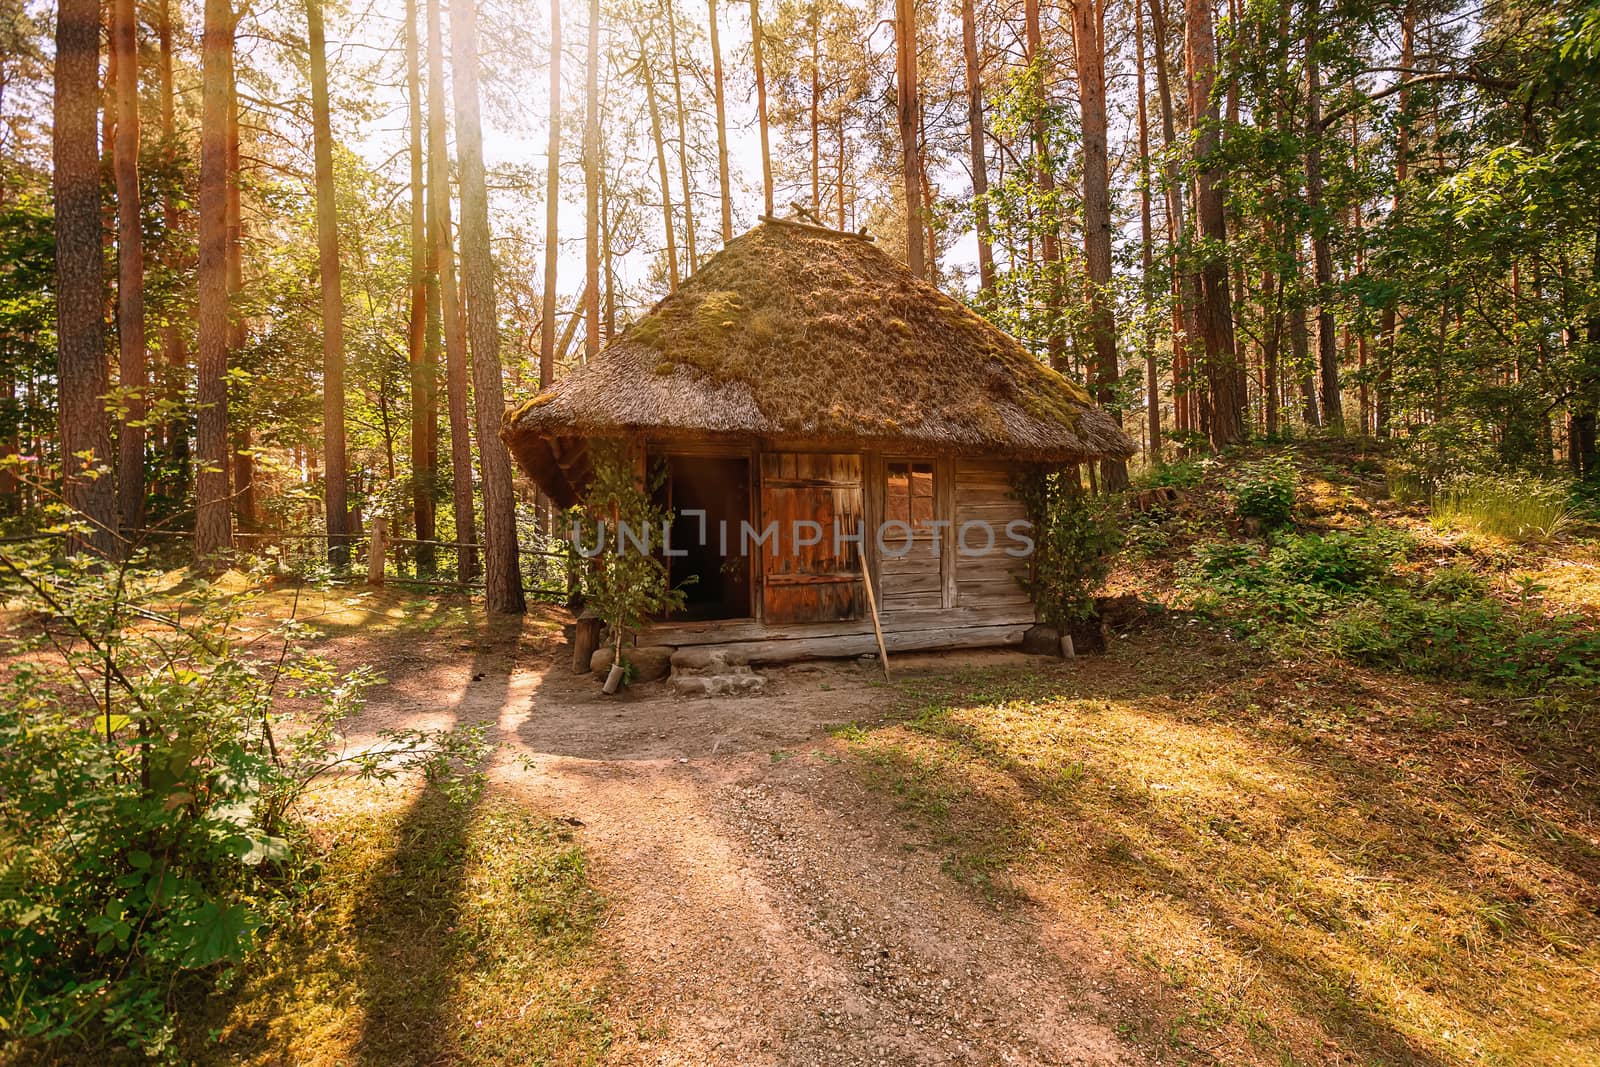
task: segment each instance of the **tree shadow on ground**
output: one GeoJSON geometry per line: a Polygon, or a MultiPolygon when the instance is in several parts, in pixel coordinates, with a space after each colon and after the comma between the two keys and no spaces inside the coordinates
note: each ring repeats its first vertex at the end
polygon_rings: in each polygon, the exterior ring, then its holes
{"type": "MultiPolygon", "coordinates": [[[[861,734],[852,744],[868,761],[868,776],[951,852],[954,872],[1040,884],[1091,914],[1107,906],[1114,926],[1143,945],[1146,958],[1196,994],[1201,1009],[1243,1029],[1258,1048],[1308,1054],[1307,1038],[1320,1033],[1347,1052],[1378,1061],[1432,1065],[1449,1061],[1419,1030],[1508,1043],[1515,1056],[1557,1062],[1595,1036],[1580,1021],[1587,983],[1576,977],[1595,925],[1583,904],[1594,892],[1594,868],[1585,856],[1552,844],[1514,795],[1475,795],[1418,763],[1426,738],[1389,738],[1394,749],[1302,743],[1236,689],[1257,685],[1269,666],[1219,662],[1205,685],[1203,655],[1158,671],[1138,663],[1137,649],[1120,661],[929,680],[909,694],[917,716],[901,727],[861,734]],[[1221,961],[1255,975],[1240,990],[1205,970],[1221,961]],[[1506,990],[1530,984],[1549,990],[1541,1004],[1518,1003],[1506,990]],[[1564,929],[1567,949],[1547,940],[1564,929]]],[[[1589,813],[1568,809],[1565,822],[1582,825],[1589,813]]]]}

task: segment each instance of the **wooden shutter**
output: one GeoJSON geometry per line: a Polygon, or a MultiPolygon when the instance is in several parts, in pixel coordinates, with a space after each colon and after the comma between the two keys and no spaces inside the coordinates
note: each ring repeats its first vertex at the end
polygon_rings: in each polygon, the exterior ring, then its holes
{"type": "Polygon", "coordinates": [[[759,552],[762,581],[763,620],[769,624],[850,620],[863,617],[865,598],[861,582],[859,545],[853,542],[836,543],[835,530],[855,536],[863,523],[861,456],[852,454],[764,453],[761,458],[761,529],[766,532],[776,524],[775,539],[754,550],[759,552]],[[818,524],[823,532],[817,544],[799,544],[814,532],[796,525],[809,522],[818,524]]]}

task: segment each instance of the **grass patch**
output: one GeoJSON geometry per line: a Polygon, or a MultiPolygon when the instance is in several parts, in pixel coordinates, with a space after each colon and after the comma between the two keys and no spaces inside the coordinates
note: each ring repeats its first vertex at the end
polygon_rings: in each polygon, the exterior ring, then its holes
{"type": "Polygon", "coordinates": [[[1600,852],[1592,809],[1558,790],[1536,790],[1537,768],[1480,736],[1453,752],[1437,730],[1372,736],[1373,703],[1285,676],[1262,679],[1244,656],[1219,661],[1192,647],[1177,662],[1158,642],[1170,636],[1125,645],[1111,661],[1087,661],[1047,674],[994,670],[907,684],[914,718],[845,738],[868,781],[893,795],[928,845],[945,850],[947,874],[987,892],[1006,885],[1146,962],[1186,1005],[1171,1033],[1174,1045],[1214,1049],[1222,1061],[1329,1062],[1335,1048],[1358,1062],[1573,1064],[1600,1060],[1600,1024],[1591,1007],[1600,996],[1600,852]]]}
{"type": "Polygon", "coordinates": [[[1482,534],[1518,542],[1540,542],[1552,539],[1573,525],[1575,518],[1568,491],[1562,486],[1536,478],[1482,475],[1464,478],[1441,485],[1435,492],[1431,510],[1435,525],[1469,529],[1482,534]]]}
{"type": "Polygon", "coordinates": [[[335,786],[327,798],[338,806],[316,821],[321,862],[296,919],[279,927],[224,997],[214,998],[187,1039],[189,1054],[200,1064],[408,1064],[456,1062],[487,1064],[597,1063],[609,1044],[602,963],[593,942],[603,903],[588,885],[585,854],[564,825],[490,798],[468,806],[455,805],[430,790],[405,798],[335,786]]]}

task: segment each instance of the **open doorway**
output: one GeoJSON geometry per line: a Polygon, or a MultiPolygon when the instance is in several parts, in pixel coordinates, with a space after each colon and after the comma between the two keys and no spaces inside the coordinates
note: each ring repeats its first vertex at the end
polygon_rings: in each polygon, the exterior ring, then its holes
{"type": "Polygon", "coordinates": [[[665,455],[667,479],[658,491],[657,503],[669,507],[674,515],[671,531],[672,555],[666,559],[671,584],[684,590],[685,604],[672,618],[693,621],[752,617],[750,561],[743,550],[742,524],[750,520],[750,463],[746,457],[686,455],[665,455]]]}

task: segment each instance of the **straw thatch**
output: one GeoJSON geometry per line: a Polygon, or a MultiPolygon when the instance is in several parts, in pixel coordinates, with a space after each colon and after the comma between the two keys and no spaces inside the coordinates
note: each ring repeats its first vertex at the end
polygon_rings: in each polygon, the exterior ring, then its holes
{"type": "Polygon", "coordinates": [[[552,459],[552,439],[639,433],[672,436],[790,439],[848,447],[885,447],[1063,463],[1131,455],[1135,447],[1109,414],[1094,406],[1085,392],[1027,352],[1020,343],[941,291],[922,281],[864,237],[804,224],[768,219],[732,242],[586,365],[508,414],[503,435],[525,468],[539,480],[552,459]]]}

